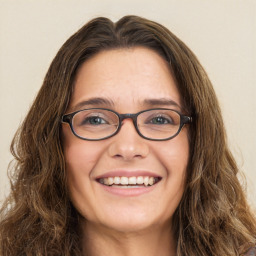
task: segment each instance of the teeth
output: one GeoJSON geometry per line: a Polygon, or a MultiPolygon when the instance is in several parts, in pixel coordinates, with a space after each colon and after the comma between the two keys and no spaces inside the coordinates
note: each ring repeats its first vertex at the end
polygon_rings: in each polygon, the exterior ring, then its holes
{"type": "Polygon", "coordinates": [[[113,185],[114,181],[114,178],[113,177],[109,177],[108,180],[108,185],[113,185]]]}
{"type": "Polygon", "coordinates": [[[129,184],[128,179],[127,177],[121,177],[120,183],[123,185],[128,185],[129,184]]]}
{"type": "Polygon", "coordinates": [[[136,185],[137,184],[136,177],[129,177],[128,182],[129,180],[129,184],[134,185],[136,185]]]}
{"type": "MultiPolygon", "coordinates": [[[[114,184],[118,185],[119,183],[120,185],[120,177],[114,177],[114,184]]],[[[106,183],[106,185],[107,185],[107,184],[106,183]]]]}
{"type": "Polygon", "coordinates": [[[149,182],[149,177],[145,177],[144,180],[144,185],[147,186],[148,186],[149,182]]]}
{"type": "Polygon", "coordinates": [[[140,177],[137,177],[137,184],[141,184],[140,185],[144,183],[144,180],[142,176],[138,176],[140,177]]]}
{"type": "Polygon", "coordinates": [[[154,179],[153,177],[150,177],[148,183],[150,184],[148,185],[153,185],[155,180],[154,179]]]}
{"type": "Polygon", "coordinates": [[[142,176],[134,177],[136,176],[130,177],[123,177],[125,176],[120,177],[116,176],[117,177],[111,177],[103,178],[99,179],[99,182],[105,185],[110,185],[108,186],[115,185],[124,185],[122,186],[129,185],[138,185],[151,186],[155,184],[159,179],[159,178],[152,177],[146,176],[142,176]]]}

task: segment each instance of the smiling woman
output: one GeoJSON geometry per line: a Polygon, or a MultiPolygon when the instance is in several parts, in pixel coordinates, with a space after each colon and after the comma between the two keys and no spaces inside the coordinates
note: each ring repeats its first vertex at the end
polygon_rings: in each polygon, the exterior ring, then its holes
{"type": "MultiPolygon", "coordinates": [[[[126,114],[126,118],[119,121],[117,115],[113,117],[113,112],[104,109],[111,106],[102,103],[94,110],[95,104],[83,106],[86,110],[80,112],[75,115],[83,114],[82,121],[78,118],[71,123],[78,133],[88,139],[92,138],[99,141],[84,141],[74,136],[67,125],[62,125],[63,139],[63,147],[68,175],[69,190],[75,207],[84,218],[81,224],[85,225],[84,231],[89,234],[97,244],[103,243],[102,238],[92,232],[103,227],[110,229],[111,234],[121,238],[120,234],[134,233],[138,244],[138,233],[143,240],[148,236],[149,230],[154,230],[156,225],[159,233],[154,232],[157,238],[163,237],[163,230],[171,243],[158,243],[158,248],[147,247],[148,252],[144,249],[139,254],[150,255],[152,249],[162,255],[171,255],[166,253],[172,249],[174,254],[174,242],[169,231],[169,223],[182,197],[189,155],[188,133],[186,128],[180,129],[180,116],[177,111],[181,111],[181,98],[167,64],[165,60],[152,50],[140,47],[134,47],[130,49],[119,49],[104,51],[96,55],[82,65],[77,74],[74,85],[74,90],[66,113],[80,102],[99,96],[110,99],[112,103],[111,109],[123,113],[135,113],[142,110],[135,120],[135,127],[132,121],[131,114],[126,114]],[[143,104],[153,98],[160,103],[153,109],[146,109],[151,106],[143,104]],[[167,105],[170,101],[176,104],[167,105]],[[166,109],[173,106],[174,110],[166,109]],[[88,119],[88,115],[95,119],[88,119]],[[151,141],[160,139],[164,141],[151,141]],[[162,102],[161,99],[169,99],[162,102]],[[103,141],[102,138],[110,138],[103,141]]],[[[103,246],[108,255],[112,255],[109,242],[103,246]]],[[[130,238],[134,247],[135,242],[130,238]]],[[[119,256],[121,252],[119,248],[119,256]]]]}
{"type": "Polygon", "coordinates": [[[0,236],[0,252],[2,256],[35,255],[84,255],[95,256],[114,255],[208,256],[252,255],[256,237],[255,217],[250,211],[237,177],[238,170],[235,162],[227,147],[225,133],[218,103],[210,81],[199,62],[186,45],[160,24],[135,16],[127,16],[115,23],[105,18],[94,19],[84,26],[63,45],[51,65],[36,99],[12,144],[12,150],[17,162],[13,172],[12,191],[1,211],[0,236]]]}

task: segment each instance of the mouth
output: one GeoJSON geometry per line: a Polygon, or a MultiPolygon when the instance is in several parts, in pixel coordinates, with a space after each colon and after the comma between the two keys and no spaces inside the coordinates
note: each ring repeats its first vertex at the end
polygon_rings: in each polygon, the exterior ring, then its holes
{"type": "Polygon", "coordinates": [[[108,177],[100,178],[96,179],[97,182],[105,186],[111,187],[124,188],[141,188],[154,186],[156,184],[162,179],[161,177],[143,176],[134,176],[130,177],[122,176],[115,176],[113,177],[112,176],[108,177]]]}

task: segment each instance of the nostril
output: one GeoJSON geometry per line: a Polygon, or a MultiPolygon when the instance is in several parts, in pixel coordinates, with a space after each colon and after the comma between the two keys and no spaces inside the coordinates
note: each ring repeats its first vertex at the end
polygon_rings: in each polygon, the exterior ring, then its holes
{"type": "Polygon", "coordinates": [[[117,154],[115,155],[114,156],[114,157],[119,158],[123,157],[122,156],[121,154],[117,154]]]}

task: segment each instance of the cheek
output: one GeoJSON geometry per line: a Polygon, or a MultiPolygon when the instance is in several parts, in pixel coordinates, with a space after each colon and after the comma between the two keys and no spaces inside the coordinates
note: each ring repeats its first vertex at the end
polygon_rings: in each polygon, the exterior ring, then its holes
{"type": "Polygon", "coordinates": [[[104,147],[100,147],[97,142],[93,142],[82,140],[75,137],[68,129],[64,130],[63,128],[63,148],[66,166],[67,172],[67,179],[70,198],[75,207],[80,213],[82,215],[87,217],[92,214],[89,209],[94,209],[93,205],[95,200],[93,200],[94,196],[93,197],[94,192],[91,183],[91,174],[102,154],[104,147]]]}
{"type": "Polygon", "coordinates": [[[92,170],[95,163],[96,163],[101,154],[101,147],[98,146],[97,143],[88,141],[82,140],[74,136],[71,132],[69,128],[70,127],[63,127],[62,134],[63,132],[63,149],[68,172],[75,170],[79,170],[85,172],[85,170],[89,173],[91,168],[92,170]]]}
{"type": "Polygon", "coordinates": [[[98,149],[94,148],[90,148],[85,145],[80,144],[82,143],[76,143],[78,144],[72,143],[74,144],[66,145],[64,151],[65,160],[67,167],[68,171],[79,170],[85,172],[90,172],[94,165],[97,160],[99,154],[98,149]]]}
{"type": "Polygon", "coordinates": [[[185,175],[189,159],[189,142],[188,137],[186,132],[181,132],[178,136],[171,140],[167,141],[166,141],[161,145],[155,147],[155,154],[157,154],[159,158],[165,166],[167,171],[167,175],[177,175],[181,174],[185,175]]]}
{"type": "Polygon", "coordinates": [[[99,147],[98,143],[82,140],[74,136],[69,129],[69,127],[65,127],[63,130],[63,148],[66,166],[67,172],[67,176],[68,186],[72,197],[74,197],[74,194],[82,194],[86,191],[82,191],[86,188],[85,184],[89,185],[90,181],[91,173],[98,161],[101,156],[103,147],[99,147]]]}
{"type": "Polygon", "coordinates": [[[173,215],[179,204],[183,194],[186,180],[187,169],[189,158],[189,144],[186,132],[178,134],[178,136],[171,140],[155,144],[151,147],[155,156],[161,163],[165,170],[165,175],[162,181],[163,183],[164,192],[158,200],[158,206],[162,211],[161,219],[165,220],[169,219],[173,215]]]}
{"type": "Polygon", "coordinates": [[[168,191],[169,196],[171,200],[175,198],[178,204],[181,198],[183,193],[186,180],[188,163],[189,159],[189,141],[186,132],[183,132],[173,139],[165,142],[165,144],[158,148],[157,153],[158,151],[158,156],[165,168],[166,172],[166,191],[168,191]]]}

